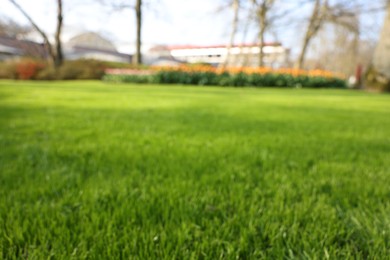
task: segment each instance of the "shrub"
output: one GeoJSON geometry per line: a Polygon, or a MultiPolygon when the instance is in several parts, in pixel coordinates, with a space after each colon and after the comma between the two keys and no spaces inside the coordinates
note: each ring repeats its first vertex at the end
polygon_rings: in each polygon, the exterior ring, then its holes
{"type": "Polygon", "coordinates": [[[390,92],[390,79],[385,76],[378,71],[372,66],[367,70],[367,71],[364,76],[365,83],[366,87],[373,89],[374,89],[385,92],[390,92]]]}
{"type": "MultiPolygon", "coordinates": [[[[270,87],[274,86],[279,87],[299,87],[322,88],[346,88],[346,83],[344,80],[336,78],[320,76],[296,75],[267,72],[263,74],[257,73],[252,73],[250,74],[242,72],[234,73],[224,72],[220,73],[207,71],[203,72],[202,71],[196,72],[189,70],[190,71],[172,70],[159,70],[151,77],[154,79],[144,82],[151,82],[163,84],[187,84],[204,86],[205,85],[231,86],[240,87],[245,86],[266,87],[270,87]]],[[[141,80],[139,75],[133,75],[130,77],[123,77],[127,80],[122,80],[124,82],[145,83],[141,80]]],[[[116,82],[121,81],[120,77],[116,77],[116,82]]],[[[110,80],[110,77],[106,77],[105,80],[110,80]]]]}
{"type": "Polygon", "coordinates": [[[83,79],[100,79],[103,77],[106,66],[104,62],[95,60],[91,60],[81,59],[83,60],[65,61],[63,65],[59,68],[57,78],[62,80],[83,79]]]}
{"type": "Polygon", "coordinates": [[[58,78],[57,75],[57,71],[51,66],[47,66],[47,67],[40,71],[37,75],[35,79],[40,80],[56,80],[58,78]]]}
{"type": "Polygon", "coordinates": [[[106,74],[108,75],[104,75],[102,79],[105,81],[114,82],[121,83],[119,82],[126,83],[154,83],[153,78],[152,76],[148,75],[122,75],[106,74]]]}
{"type": "Polygon", "coordinates": [[[15,62],[1,62],[0,65],[0,79],[17,79],[16,66],[15,62]]]}
{"type": "Polygon", "coordinates": [[[36,60],[24,59],[23,60],[19,60],[16,64],[16,71],[17,79],[26,80],[28,80],[35,79],[39,72],[44,69],[46,65],[44,62],[36,60]]]}
{"type": "Polygon", "coordinates": [[[241,86],[270,87],[274,86],[279,87],[292,87],[329,88],[345,88],[347,83],[343,80],[338,78],[326,76],[316,76],[321,74],[317,72],[312,75],[301,73],[297,75],[286,73],[279,73],[268,70],[256,73],[246,73],[241,70],[236,73],[225,71],[219,72],[209,67],[203,67],[198,70],[193,67],[188,67],[182,70],[176,68],[158,69],[155,73],[147,74],[141,72],[124,75],[118,75],[118,70],[113,74],[108,73],[104,76],[104,80],[109,81],[118,82],[147,83],[197,85],[204,86],[208,85],[227,86],[233,86],[237,87],[241,86]]]}
{"type": "Polygon", "coordinates": [[[108,67],[106,62],[94,60],[86,60],[64,61],[63,65],[59,68],[55,69],[44,61],[27,59],[22,59],[22,60],[0,63],[0,78],[28,80],[62,80],[85,79],[100,79],[103,77],[105,69],[108,67]]]}

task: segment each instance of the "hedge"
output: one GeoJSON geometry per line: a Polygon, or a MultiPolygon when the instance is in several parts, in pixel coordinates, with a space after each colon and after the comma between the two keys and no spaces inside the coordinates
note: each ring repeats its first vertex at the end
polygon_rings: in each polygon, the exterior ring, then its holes
{"type": "Polygon", "coordinates": [[[20,59],[0,62],[0,79],[32,80],[60,80],[101,79],[105,73],[105,70],[109,67],[116,67],[125,68],[134,67],[129,64],[127,64],[99,61],[90,59],[70,60],[72,61],[66,60],[60,68],[54,69],[47,61],[28,58],[24,58],[20,59]]]}
{"type": "Polygon", "coordinates": [[[189,70],[167,68],[154,71],[154,73],[139,73],[123,74],[117,73],[113,74],[108,71],[102,80],[113,82],[138,83],[174,84],[187,85],[212,86],[227,86],[242,87],[246,86],[257,87],[293,87],[316,88],[347,88],[346,81],[340,78],[327,75],[325,76],[319,76],[301,73],[281,73],[277,71],[256,72],[246,73],[242,71],[237,73],[226,71],[221,72],[208,70],[197,70],[192,68],[189,70]]]}

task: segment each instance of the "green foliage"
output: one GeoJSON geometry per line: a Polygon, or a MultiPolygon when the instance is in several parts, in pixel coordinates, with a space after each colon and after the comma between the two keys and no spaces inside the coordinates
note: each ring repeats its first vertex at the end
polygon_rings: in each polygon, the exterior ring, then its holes
{"type": "Polygon", "coordinates": [[[346,83],[343,79],[320,77],[298,76],[294,76],[287,74],[274,74],[270,73],[264,74],[248,74],[242,73],[232,74],[226,73],[219,74],[212,72],[189,72],[172,70],[163,70],[156,72],[153,76],[137,75],[107,75],[103,78],[107,81],[134,83],[146,83],[169,84],[197,85],[204,86],[235,86],[240,87],[244,86],[265,87],[269,86],[282,87],[297,87],[320,88],[346,88],[346,83]]]}
{"type": "Polygon", "coordinates": [[[370,88],[375,89],[386,92],[390,92],[390,79],[380,73],[372,66],[370,67],[369,67],[365,74],[364,79],[365,79],[365,83],[369,89],[370,88]]]}
{"type": "Polygon", "coordinates": [[[58,78],[58,71],[57,71],[52,67],[54,66],[48,66],[42,70],[37,74],[36,79],[39,80],[57,80],[58,78]]]}
{"type": "Polygon", "coordinates": [[[105,74],[102,79],[105,81],[109,82],[122,83],[153,83],[153,77],[149,75],[125,75],[119,74],[121,75],[113,74],[105,74]]]}
{"type": "Polygon", "coordinates": [[[73,61],[66,61],[61,67],[58,74],[57,79],[69,80],[74,79],[101,79],[104,74],[104,71],[106,67],[105,63],[101,61],[93,60],[77,60],[73,61]]]}
{"type": "Polygon", "coordinates": [[[390,179],[389,156],[390,96],[342,90],[226,88],[206,88],[151,85],[117,85],[113,87],[106,83],[91,81],[43,82],[24,82],[0,81],[0,230],[0,259],[290,259],[386,259],[390,254],[390,179]]]}
{"type": "Polygon", "coordinates": [[[16,66],[17,65],[13,62],[0,62],[0,79],[17,79],[16,66]]]}

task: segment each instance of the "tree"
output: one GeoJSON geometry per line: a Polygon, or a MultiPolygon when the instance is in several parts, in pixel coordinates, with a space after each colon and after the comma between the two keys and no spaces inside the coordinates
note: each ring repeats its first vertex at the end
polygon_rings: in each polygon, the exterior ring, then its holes
{"type": "Polygon", "coordinates": [[[360,32],[358,15],[361,11],[369,11],[368,7],[363,6],[359,0],[343,0],[333,1],[333,5],[330,5],[328,0],[314,0],[314,5],[307,27],[306,32],[303,38],[303,41],[300,53],[296,64],[296,68],[301,69],[303,68],[307,51],[310,44],[313,39],[326,24],[331,24],[337,27],[341,27],[355,35],[355,41],[357,44],[360,32]]]}
{"type": "Polygon", "coordinates": [[[296,68],[300,69],[303,68],[304,62],[308,47],[311,41],[316,34],[317,34],[321,27],[325,19],[328,6],[328,0],[315,0],[313,9],[307,26],[305,35],[304,36],[301,50],[298,59],[296,66],[296,68]]]}
{"type": "Polygon", "coordinates": [[[379,73],[383,75],[390,81],[390,0],[387,5],[386,12],[386,17],[383,26],[380,38],[375,51],[373,60],[373,64],[375,68],[379,73]]]}
{"type": "Polygon", "coordinates": [[[258,34],[259,50],[259,65],[260,67],[264,66],[264,50],[263,50],[265,42],[265,33],[270,25],[271,23],[270,24],[269,12],[273,6],[275,2],[275,0],[252,0],[252,5],[253,3],[255,14],[256,12],[256,17],[259,28],[258,34]]]}
{"type": "Polygon", "coordinates": [[[33,28],[40,34],[43,39],[45,47],[54,66],[57,68],[61,66],[63,62],[63,54],[61,40],[61,33],[63,22],[63,17],[62,0],[57,0],[57,23],[55,35],[55,47],[51,44],[47,35],[37,24],[27,12],[14,0],[9,0],[24,16],[30,23],[33,28]]]}
{"type": "Polygon", "coordinates": [[[28,33],[32,31],[32,28],[28,26],[24,26],[19,24],[13,20],[11,19],[0,19],[0,35],[4,35],[12,37],[18,37],[27,35],[28,33]]]}
{"type": "Polygon", "coordinates": [[[132,62],[136,65],[138,65],[142,64],[142,57],[141,48],[142,44],[141,40],[142,12],[142,0],[136,0],[135,10],[136,16],[136,49],[135,58],[132,62]]]}
{"type": "Polygon", "coordinates": [[[55,35],[55,54],[54,61],[55,67],[59,67],[62,65],[64,57],[63,56],[62,44],[61,39],[61,33],[63,25],[63,9],[62,0],[57,0],[57,23],[55,35]]]}
{"type": "MultiPolygon", "coordinates": [[[[341,73],[345,75],[354,75],[357,65],[360,64],[365,66],[367,58],[363,56],[367,53],[366,49],[367,43],[360,40],[359,31],[352,31],[346,27],[335,24],[326,24],[311,43],[310,48],[311,55],[310,59],[305,59],[305,68],[316,68],[341,73]]],[[[354,24],[358,29],[359,25],[359,20],[354,16],[343,18],[343,23],[354,24]]]]}
{"type": "Polygon", "coordinates": [[[231,31],[229,43],[227,47],[227,53],[225,61],[223,65],[226,66],[228,65],[230,59],[231,53],[231,49],[234,45],[234,42],[237,31],[239,19],[240,0],[229,0],[229,6],[232,8],[233,12],[233,17],[231,27],[231,31]]]}
{"type": "Polygon", "coordinates": [[[142,45],[142,33],[143,11],[143,7],[144,1],[142,0],[132,0],[136,2],[131,2],[131,0],[100,0],[99,2],[104,5],[108,6],[115,11],[120,11],[128,9],[133,10],[135,14],[136,34],[136,50],[132,61],[134,65],[138,65],[142,64],[142,51],[141,53],[142,45]]]}

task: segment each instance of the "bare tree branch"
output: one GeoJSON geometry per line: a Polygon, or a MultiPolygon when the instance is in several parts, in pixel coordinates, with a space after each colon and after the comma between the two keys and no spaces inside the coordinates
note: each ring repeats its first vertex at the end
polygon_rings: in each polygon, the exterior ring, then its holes
{"type": "Polygon", "coordinates": [[[43,39],[45,47],[53,61],[54,61],[55,57],[55,52],[54,54],[53,48],[45,32],[40,28],[26,11],[14,0],[9,0],[23,15],[30,23],[35,30],[40,34],[43,39]]]}
{"type": "Polygon", "coordinates": [[[224,66],[226,67],[228,65],[231,54],[231,48],[233,47],[234,43],[235,36],[236,36],[239,18],[240,2],[240,0],[233,0],[233,3],[232,1],[231,6],[233,10],[234,16],[233,14],[232,26],[231,24],[232,29],[229,43],[227,47],[227,54],[224,62],[223,65],[224,66]]]}
{"type": "Polygon", "coordinates": [[[47,35],[37,24],[27,12],[14,0],[9,0],[23,15],[30,23],[35,30],[40,34],[43,39],[45,47],[55,67],[57,68],[62,65],[63,61],[63,57],[61,41],[61,33],[63,21],[62,6],[62,0],[57,0],[57,23],[55,37],[55,51],[53,46],[50,42],[47,35]]]}

